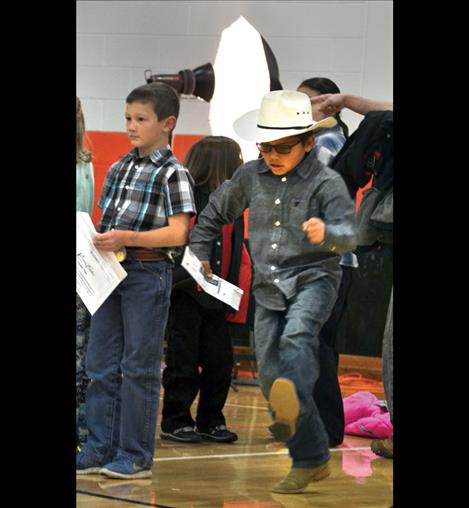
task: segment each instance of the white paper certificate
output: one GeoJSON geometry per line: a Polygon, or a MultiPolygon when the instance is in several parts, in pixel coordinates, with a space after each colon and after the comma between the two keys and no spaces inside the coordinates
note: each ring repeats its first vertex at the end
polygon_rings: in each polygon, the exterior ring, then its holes
{"type": "Polygon", "coordinates": [[[124,270],[113,252],[108,252],[97,249],[94,245],[93,240],[96,236],[96,232],[88,213],[84,212],[76,212],[76,219],[77,234],[76,243],[76,291],[89,311],[92,316],[100,306],[123,279],[127,276],[127,272],[124,270]]]}
{"type": "Polygon", "coordinates": [[[189,247],[186,247],[181,264],[201,287],[205,292],[231,306],[236,310],[239,310],[240,301],[244,291],[236,286],[219,277],[214,274],[213,278],[209,279],[204,276],[202,269],[202,265],[200,261],[190,249],[189,247]]]}

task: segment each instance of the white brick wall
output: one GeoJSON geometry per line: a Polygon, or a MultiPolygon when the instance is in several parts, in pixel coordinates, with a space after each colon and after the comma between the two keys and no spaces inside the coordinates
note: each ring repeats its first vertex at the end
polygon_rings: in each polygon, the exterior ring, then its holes
{"type": "MultiPolygon", "coordinates": [[[[174,74],[183,69],[191,69],[208,62],[213,64],[221,32],[241,15],[259,31],[273,50],[278,63],[283,87],[295,89],[302,80],[315,76],[324,76],[334,80],[342,91],[371,98],[391,101],[393,73],[392,62],[392,26],[393,22],[392,1],[176,1],[77,1],[77,93],[82,99],[87,129],[102,131],[124,131],[124,98],[135,87],[145,83],[144,70],[151,69],[154,74],[174,74]]],[[[208,119],[209,104],[183,98],[176,134],[210,134],[208,119]]],[[[355,129],[362,117],[346,110],[341,114],[351,130],[355,129]]]]}

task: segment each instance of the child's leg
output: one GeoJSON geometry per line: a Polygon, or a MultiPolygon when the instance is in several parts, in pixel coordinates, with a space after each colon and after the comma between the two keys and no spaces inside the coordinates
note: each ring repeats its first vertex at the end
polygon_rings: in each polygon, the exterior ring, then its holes
{"type": "Polygon", "coordinates": [[[331,313],[328,319],[322,327],[319,336],[319,356],[320,372],[314,390],[313,396],[329,437],[330,446],[334,447],[343,442],[345,424],[344,420],[343,401],[337,374],[338,370],[339,355],[336,351],[336,342],[339,324],[344,312],[351,281],[352,273],[355,268],[342,266],[342,276],[338,292],[338,296],[331,313]]]}
{"type": "Polygon", "coordinates": [[[86,389],[89,383],[89,379],[86,375],[85,368],[85,362],[87,346],[89,341],[90,314],[78,295],[76,297],[76,411],[77,445],[81,446],[86,441],[87,433],[85,414],[85,409],[86,389]]]}
{"type": "Polygon", "coordinates": [[[90,335],[86,358],[86,372],[91,380],[86,392],[86,420],[89,434],[87,441],[83,448],[85,454],[93,457],[97,463],[103,464],[112,459],[117,450],[119,439],[120,417],[120,395],[121,379],[120,362],[123,346],[123,328],[121,314],[121,298],[117,289],[107,299],[91,318],[90,335]]]}
{"type": "Polygon", "coordinates": [[[306,285],[299,287],[296,295],[289,303],[285,318],[285,325],[279,340],[279,376],[293,381],[300,403],[300,415],[298,419],[296,434],[287,442],[293,461],[293,467],[315,467],[327,461],[329,457],[328,442],[328,437],[312,395],[319,372],[319,332],[330,314],[336,298],[338,282],[328,277],[324,277],[306,285]]]}
{"type": "Polygon", "coordinates": [[[223,310],[213,310],[203,309],[203,322],[201,334],[199,358],[202,369],[199,401],[197,409],[197,429],[203,432],[208,432],[210,428],[220,425],[225,425],[225,419],[222,412],[231,384],[233,364],[233,355],[231,339],[223,310]]]}
{"type": "Polygon", "coordinates": [[[272,384],[280,375],[279,366],[278,341],[285,323],[284,318],[284,312],[271,310],[263,307],[256,299],[254,333],[256,361],[258,369],[258,378],[260,388],[266,400],[268,400],[272,384]]]}
{"type": "Polygon", "coordinates": [[[121,365],[122,371],[120,444],[116,459],[132,463],[144,469],[150,468],[152,464],[155,442],[156,422],[159,404],[161,363],[164,334],[166,329],[172,280],[172,269],[170,263],[165,261],[153,262],[129,261],[123,263],[128,275],[121,283],[122,311],[125,339],[121,365]]]}
{"type": "Polygon", "coordinates": [[[202,318],[199,310],[200,306],[188,295],[181,291],[174,291],[171,297],[171,304],[168,325],[168,340],[165,361],[166,365],[163,376],[164,395],[161,428],[166,433],[171,433],[175,430],[189,426],[194,427],[195,423],[191,415],[191,406],[199,389],[199,372],[198,368],[199,344],[199,337],[202,318]]]}

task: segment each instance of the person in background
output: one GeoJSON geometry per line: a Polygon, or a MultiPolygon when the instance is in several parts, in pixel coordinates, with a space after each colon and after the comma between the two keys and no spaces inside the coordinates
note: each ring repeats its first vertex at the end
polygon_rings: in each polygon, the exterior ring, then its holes
{"type": "MultiPolygon", "coordinates": [[[[327,165],[342,147],[348,137],[349,133],[348,127],[343,121],[340,115],[340,110],[333,115],[337,122],[336,126],[322,130],[316,135],[315,144],[315,149],[317,152],[318,159],[327,165]]],[[[333,94],[340,93],[340,89],[333,81],[328,78],[322,77],[314,77],[305,80],[298,86],[297,90],[304,93],[310,97],[316,97],[325,94],[333,94]]],[[[316,104],[312,104],[313,121],[319,121],[328,116],[320,111],[316,104]]]]}
{"type": "Polygon", "coordinates": [[[191,232],[189,246],[201,261],[206,278],[211,276],[210,253],[212,242],[220,233],[223,225],[232,223],[249,208],[249,229],[250,251],[254,269],[253,292],[256,298],[255,317],[255,345],[260,387],[269,404],[274,420],[274,433],[278,439],[286,441],[292,461],[292,467],[286,478],[272,488],[273,493],[301,493],[311,481],[318,481],[330,475],[328,463],[330,457],[328,437],[312,395],[319,371],[318,352],[320,329],[329,316],[336,298],[341,274],[339,263],[340,253],[355,248],[355,209],[344,182],[340,175],[320,162],[312,151],[315,132],[337,124],[333,117],[314,123],[309,96],[293,90],[272,91],[264,96],[259,110],[250,112],[238,119],[233,126],[238,135],[244,139],[256,142],[262,158],[245,163],[213,193],[191,232]]]}
{"type": "MultiPolygon", "coordinates": [[[[85,366],[86,351],[89,337],[90,314],[77,293],[76,298],[76,434],[77,446],[79,450],[87,436],[85,417],[85,395],[89,379],[86,375],[85,366]]],[[[85,146],[85,121],[80,99],[76,96],[76,211],[86,212],[91,216],[93,207],[94,195],[94,171],[91,152],[85,146]]]]}
{"type": "Polygon", "coordinates": [[[86,416],[89,436],[76,459],[76,475],[99,473],[111,478],[128,479],[151,477],[154,454],[156,425],[159,404],[162,351],[169,307],[174,253],[187,242],[190,218],[196,211],[192,188],[193,181],[187,169],[174,157],[169,144],[169,138],[176,125],[179,109],[179,96],[173,88],[163,83],[152,83],[135,88],[126,98],[125,120],[129,139],[134,148],[109,168],[99,202],[102,213],[95,244],[98,249],[109,252],[120,252],[122,265],[127,275],[92,317],[86,363],[87,374],[91,379],[86,396],[86,416]]]}
{"type": "MultiPolygon", "coordinates": [[[[383,354],[382,352],[383,367],[382,371],[384,388],[386,400],[386,405],[390,415],[391,422],[393,422],[393,289],[392,289],[386,321],[383,339],[383,354]]],[[[371,443],[371,448],[374,453],[389,459],[393,459],[393,436],[383,439],[373,439],[371,443]]]]}
{"type": "MultiPolygon", "coordinates": [[[[311,97],[312,107],[317,109],[323,114],[334,115],[341,111],[343,108],[347,108],[357,113],[364,115],[372,111],[393,111],[393,103],[388,101],[376,100],[348,94],[337,93],[311,97]]],[[[391,422],[393,421],[393,289],[391,289],[391,293],[384,331],[382,356],[383,362],[383,382],[387,406],[390,414],[391,422]]],[[[393,435],[389,438],[372,440],[371,445],[373,452],[386,458],[393,458],[393,435]]]]}
{"type": "MultiPolygon", "coordinates": [[[[177,266],[173,278],[178,281],[173,287],[167,333],[166,367],[163,372],[164,397],[160,435],[162,439],[183,442],[199,442],[205,440],[216,442],[235,442],[239,437],[227,428],[223,410],[231,383],[233,364],[233,354],[231,338],[225,316],[227,306],[217,299],[200,290],[184,268],[177,266]],[[199,397],[195,422],[191,415],[191,407],[198,393],[199,397]]],[[[208,202],[210,194],[226,181],[243,162],[240,146],[234,140],[223,136],[206,136],[191,147],[184,162],[195,182],[194,194],[197,210],[202,211],[208,202]]],[[[223,226],[223,231],[210,245],[210,263],[217,275],[237,286],[244,235],[244,220],[241,216],[232,224],[223,226]]]]}

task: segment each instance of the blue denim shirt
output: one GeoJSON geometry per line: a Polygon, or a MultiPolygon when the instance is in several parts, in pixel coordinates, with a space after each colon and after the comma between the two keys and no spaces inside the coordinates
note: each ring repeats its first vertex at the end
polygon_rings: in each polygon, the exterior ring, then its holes
{"type": "Polygon", "coordinates": [[[257,299],[263,306],[275,310],[286,310],[288,300],[295,295],[299,286],[328,275],[339,281],[341,275],[340,254],[354,249],[356,244],[355,217],[355,208],[342,177],[319,161],[312,151],[295,169],[283,176],[275,176],[261,158],[241,165],[232,177],[211,194],[209,202],[200,215],[197,223],[190,233],[190,249],[202,260],[209,260],[210,241],[218,234],[223,224],[231,223],[249,207],[249,245],[254,268],[253,290],[257,299]],[[317,217],[324,221],[326,228],[325,240],[321,245],[311,244],[302,229],[303,222],[312,217],[317,217]]]}

